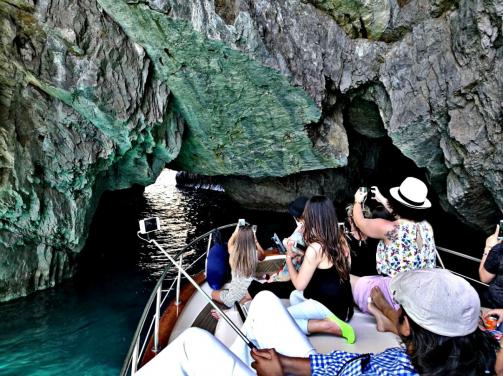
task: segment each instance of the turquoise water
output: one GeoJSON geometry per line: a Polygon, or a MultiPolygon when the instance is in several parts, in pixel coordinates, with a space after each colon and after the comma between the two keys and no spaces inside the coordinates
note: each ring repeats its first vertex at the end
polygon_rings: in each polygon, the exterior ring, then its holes
{"type": "Polygon", "coordinates": [[[217,190],[178,189],[175,185],[174,172],[165,170],[156,183],[145,190],[129,190],[105,194],[101,200],[81,262],[81,271],[73,280],[55,288],[33,294],[28,297],[5,303],[0,305],[0,375],[115,375],[119,373],[137,324],[155,281],[169,262],[157,249],[138,240],[136,233],[139,219],[151,216],[159,216],[163,230],[157,239],[169,249],[181,248],[187,241],[219,225],[235,222],[240,216],[259,224],[258,239],[267,246],[269,235],[275,232],[284,236],[294,222],[286,215],[242,210],[217,190]]]}

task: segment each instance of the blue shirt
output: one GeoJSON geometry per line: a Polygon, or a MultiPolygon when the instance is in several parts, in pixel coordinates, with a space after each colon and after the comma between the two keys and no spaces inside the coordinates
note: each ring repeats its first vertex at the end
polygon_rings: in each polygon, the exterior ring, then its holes
{"type": "Polygon", "coordinates": [[[327,354],[316,354],[310,356],[311,374],[314,376],[334,376],[343,369],[343,371],[340,375],[348,376],[359,375],[396,375],[419,376],[412,366],[410,359],[403,348],[395,347],[378,354],[371,354],[363,355],[355,353],[350,353],[342,351],[337,351],[327,354]]]}

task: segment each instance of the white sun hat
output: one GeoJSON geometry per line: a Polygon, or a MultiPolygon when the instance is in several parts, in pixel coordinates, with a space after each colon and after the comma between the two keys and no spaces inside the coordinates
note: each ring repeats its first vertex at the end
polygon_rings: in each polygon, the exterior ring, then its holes
{"type": "Polygon", "coordinates": [[[394,187],[389,190],[393,198],[402,204],[408,207],[418,209],[426,209],[431,207],[431,202],[426,198],[428,190],[425,184],[420,180],[416,178],[412,177],[407,177],[401,184],[399,187],[394,187]]]}

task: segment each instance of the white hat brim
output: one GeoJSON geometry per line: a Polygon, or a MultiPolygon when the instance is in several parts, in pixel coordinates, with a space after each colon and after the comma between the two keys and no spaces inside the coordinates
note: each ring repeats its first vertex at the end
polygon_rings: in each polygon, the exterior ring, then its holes
{"type": "Polygon", "coordinates": [[[399,187],[394,187],[389,190],[389,191],[393,198],[405,206],[412,208],[419,209],[426,209],[431,207],[431,203],[426,197],[423,204],[418,206],[419,205],[412,205],[404,201],[400,196],[398,192],[399,191],[399,187]]]}

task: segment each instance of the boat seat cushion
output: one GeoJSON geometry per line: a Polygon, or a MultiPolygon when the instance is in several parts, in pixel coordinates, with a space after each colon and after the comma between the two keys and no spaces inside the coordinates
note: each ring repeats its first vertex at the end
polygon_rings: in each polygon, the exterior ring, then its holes
{"type": "MultiPolygon", "coordinates": [[[[333,335],[325,334],[314,334],[309,336],[309,339],[318,353],[329,353],[335,350],[339,350],[357,353],[378,353],[383,351],[388,348],[400,346],[400,342],[399,337],[392,333],[384,333],[376,331],[376,323],[375,319],[372,315],[363,313],[356,308],[353,318],[349,321],[356,333],[356,342],[353,344],[347,344],[344,338],[337,337],[333,335]]],[[[217,325],[215,336],[223,342],[226,346],[230,346],[237,337],[235,333],[232,329],[222,318],[217,325]]],[[[229,311],[229,315],[234,323],[239,327],[243,324],[234,308],[229,311]]],[[[286,299],[281,299],[286,308],[290,302],[286,299]]]]}
{"type": "Polygon", "coordinates": [[[214,244],[210,249],[207,256],[206,261],[206,275],[207,281],[210,286],[213,290],[217,290],[221,289],[224,284],[230,279],[231,273],[229,262],[229,254],[227,250],[227,245],[223,244],[214,244]]]}

